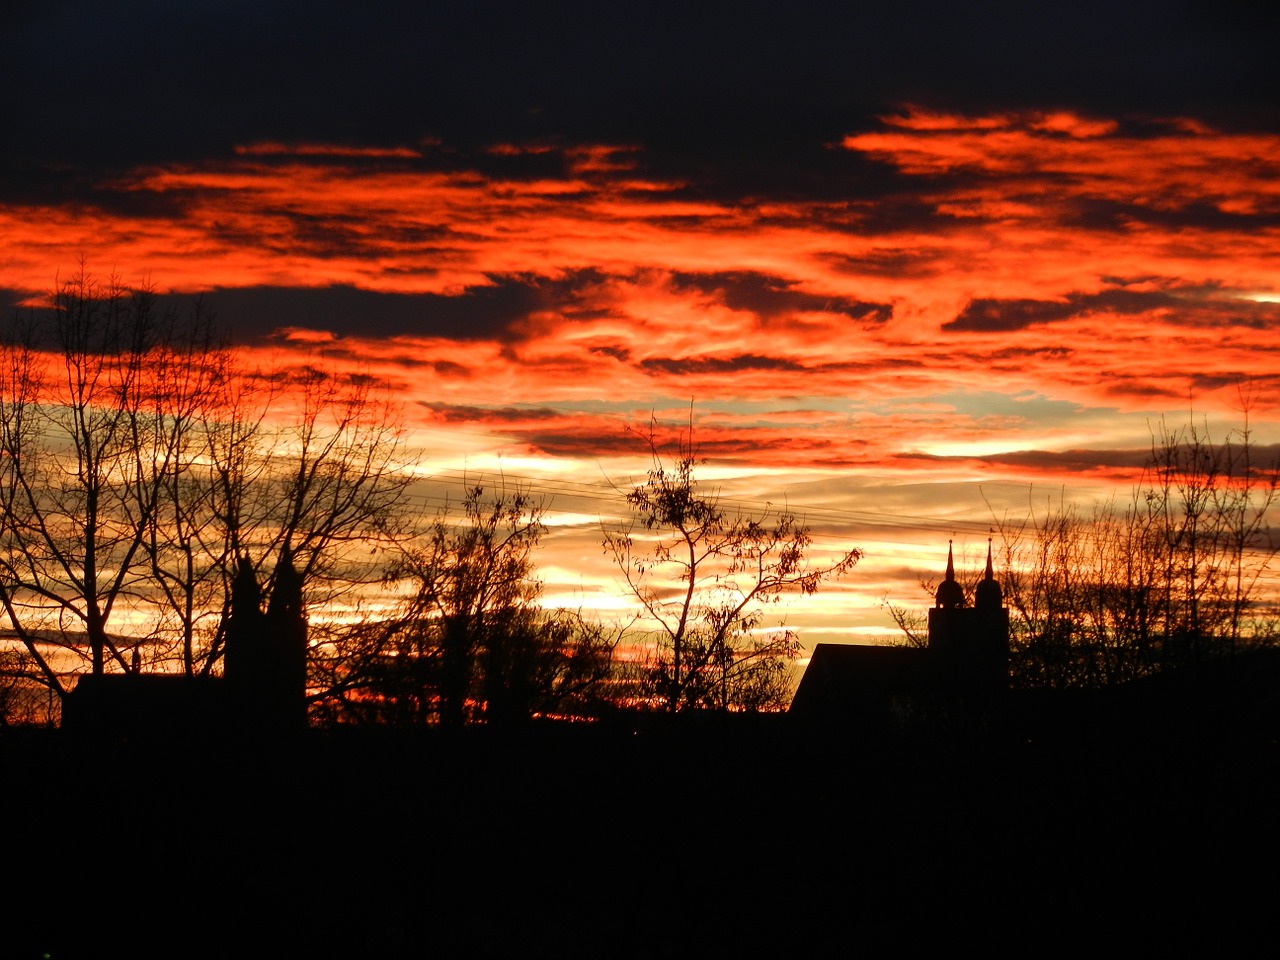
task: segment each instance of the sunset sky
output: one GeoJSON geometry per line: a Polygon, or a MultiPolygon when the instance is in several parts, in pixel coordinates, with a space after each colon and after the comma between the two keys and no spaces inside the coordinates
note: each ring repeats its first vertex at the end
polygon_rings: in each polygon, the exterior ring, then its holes
{"type": "Polygon", "coordinates": [[[1280,121],[1275,8],[1252,2],[1018,4],[826,3],[643,4],[325,4],[229,1],[88,3],[7,3],[0,17],[0,308],[35,303],[83,258],[91,271],[208,302],[246,351],[374,374],[398,393],[432,479],[418,491],[427,512],[466,475],[507,478],[549,498],[553,528],[539,562],[551,602],[618,608],[599,533],[648,464],[643,440],[651,415],[669,437],[692,417],[706,476],[728,500],[752,508],[785,503],[813,524],[818,552],[860,545],[867,557],[842,584],[787,612],[807,642],[888,634],[881,599],[920,604],[914,579],[940,571],[949,537],[975,563],[994,519],[1042,510],[1048,499],[1129,489],[1159,420],[1204,419],[1219,440],[1247,409],[1255,443],[1280,451],[1280,121]]]}

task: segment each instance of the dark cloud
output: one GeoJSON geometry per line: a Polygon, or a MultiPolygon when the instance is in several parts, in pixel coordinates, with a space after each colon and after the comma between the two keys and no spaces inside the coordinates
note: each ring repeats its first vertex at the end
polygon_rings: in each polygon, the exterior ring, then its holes
{"type": "MultiPolygon", "coordinates": [[[[899,454],[896,459],[934,462],[961,461],[1036,470],[1055,475],[1104,471],[1117,471],[1136,474],[1150,466],[1152,461],[1152,448],[1145,447],[1124,449],[1097,449],[1079,448],[1060,451],[1028,450],[969,456],[941,456],[915,452],[899,454]]],[[[1251,460],[1257,470],[1267,470],[1280,463],[1280,444],[1259,444],[1251,448],[1251,460]]]]}
{"type": "Polygon", "coordinates": [[[1025,367],[1032,362],[1047,361],[1069,361],[1078,354],[1075,348],[1065,345],[1043,347],[1031,347],[1011,346],[981,353],[969,353],[965,355],[976,365],[980,366],[984,359],[1005,364],[1015,364],[1025,367]]]}
{"type": "Polygon", "coordinates": [[[892,317],[892,305],[871,303],[838,297],[829,297],[797,291],[794,283],[783,278],[751,271],[731,271],[706,274],[678,273],[673,276],[672,285],[678,290],[695,289],[705,293],[719,294],[724,304],[731,309],[750,311],[767,321],[799,312],[821,312],[840,313],[856,321],[870,320],[881,324],[892,317]]]}
{"type": "Polygon", "coordinates": [[[1280,375],[1260,375],[1243,371],[1231,371],[1219,374],[1193,374],[1191,380],[1193,388],[1193,396],[1220,390],[1240,390],[1243,397],[1256,396],[1280,396],[1280,375]]]}
{"type": "Polygon", "coordinates": [[[65,206],[88,208],[114,214],[142,218],[166,218],[182,214],[198,191],[179,189],[160,191],[135,189],[112,170],[97,168],[74,168],[63,165],[44,165],[35,160],[0,157],[0,202],[16,207],[65,206]]]}
{"type": "Polygon", "coordinates": [[[1006,300],[979,298],[970,301],[955,319],[944,324],[942,329],[960,332],[1005,332],[1017,330],[1036,324],[1062,321],[1074,316],[1077,311],[1073,302],[1042,301],[1028,299],[1006,300]]]}
{"type": "MultiPolygon", "coordinates": [[[[259,169],[313,167],[325,172],[346,170],[363,177],[381,174],[457,174],[503,182],[528,182],[549,179],[592,179],[592,173],[582,173],[572,147],[553,138],[544,146],[534,145],[527,149],[496,149],[491,145],[457,146],[431,142],[411,142],[390,152],[362,151],[355,142],[349,150],[335,147],[331,150],[276,136],[268,144],[237,142],[231,146],[258,147],[233,153],[230,147],[214,149],[208,157],[139,157],[140,164],[174,162],[180,170],[184,161],[199,162],[201,169],[234,172],[247,166],[259,169]]],[[[192,203],[207,198],[217,187],[183,188],[166,183],[162,189],[149,188],[137,175],[153,168],[120,164],[51,162],[29,157],[0,155],[0,200],[13,206],[78,205],[105,212],[143,218],[167,218],[183,215],[192,203]]],[[[300,230],[305,228],[305,217],[293,214],[300,230]]],[[[557,196],[570,201],[575,195],[565,190],[557,196]]],[[[383,239],[397,239],[394,233],[383,239]]]]}
{"type": "Polygon", "coordinates": [[[1103,230],[1126,233],[1141,225],[1170,229],[1191,228],[1200,230],[1236,232],[1280,227],[1280,209],[1240,212],[1225,210],[1216,204],[1205,200],[1179,204],[1171,203],[1167,197],[1161,197],[1158,205],[1088,197],[1073,200],[1070,205],[1071,213],[1064,217],[1063,224],[1093,230],[1103,230]]]}
{"type": "Polygon", "coordinates": [[[28,295],[22,292],[8,289],[0,288],[0,321],[8,321],[16,312],[20,312],[19,305],[28,295]]]}
{"type": "Polygon", "coordinates": [[[820,255],[820,259],[840,273],[858,276],[867,275],[897,278],[911,278],[920,279],[935,275],[940,270],[938,251],[930,248],[906,250],[895,250],[861,255],[854,257],[836,252],[820,255]]]}
{"type": "Polygon", "coordinates": [[[344,286],[313,288],[255,287],[216,290],[206,295],[205,301],[238,341],[249,342],[272,334],[284,328],[301,328],[332,333],[339,337],[352,336],[375,338],[402,335],[467,340],[504,338],[510,325],[536,307],[538,300],[532,288],[517,281],[504,281],[489,287],[472,288],[457,296],[381,293],[344,286]]]}
{"type": "Polygon", "coordinates": [[[638,435],[621,430],[602,429],[599,423],[581,426],[565,425],[558,429],[533,430],[521,434],[521,440],[537,450],[550,456],[561,456],[594,458],[618,455],[634,455],[643,451],[645,445],[638,435]]]}
{"type": "MultiPolygon", "coordinates": [[[[880,234],[896,234],[913,231],[932,231],[972,222],[971,218],[963,218],[955,214],[939,211],[936,203],[921,200],[915,193],[937,190],[940,196],[953,188],[959,177],[934,177],[918,174],[906,175],[895,168],[895,189],[913,191],[908,195],[897,194],[874,198],[868,203],[859,203],[853,209],[846,229],[861,236],[880,234]]],[[[854,261],[860,270],[880,272],[893,266],[885,257],[894,255],[867,255],[854,261]]]]}
{"type": "Polygon", "coordinates": [[[1174,295],[1161,291],[1136,291],[1124,289],[1113,289],[1094,294],[1071,294],[1065,300],[1001,299],[982,298],[971,300],[955,319],[943,325],[944,330],[959,332],[1005,332],[1019,330],[1030,326],[1058,322],[1100,311],[1106,311],[1124,314],[1136,314],[1180,303],[1174,295]]]}
{"type": "Polygon", "coordinates": [[[729,357],[651,358],[643,360],[637,365],[642,369],[678,375],[718,374],[758,370],[802,371],[806,369],[803,365],[791,360],[757,355],[737,355],[729,357]]]}
{"type": "Polygon", "coordinates": [[[630,348],[622,345],[614,345],[612,346],[596,346],[590,348],[590,352],[597,355],[607,356],[624,363],[630,362],[632,353],[630,348]]]}
{"type": "Polygon", "coordinates": [[[455,362],[446,360],[433,360],[430,364],[437,374],[444,377],[461,379],[471,376],[472,372],[469,368],[455,362]]]}
{"type": "Polygon", "coordinates": [[[586,270],[555,280],[530,275],[495,277],[490,285],[472,287],[457,295],[380,293],[347,286],[311,288],[257,287],[213,290],[204,300],[239,341],[252,341],[290,327],[368,338],[401,336],[434,337],[463,341],[486,340],[512,342],[522,337],[514,328],[536,311],[556,307],[577,320],[574,301],[577,289],[601,281],[598,272],[586,270]]]}
{"type": "Polygon", "coordinates": [[[1149,448],[1126,450],[1101,450],[1075,449],[1063,451],[1029,450],[983,455],[947,456],[913,452],[898,454],[895,459],[913,461],[948,462],[977,462],[997,466],[1010,466],[1053,474],[1094,472],[1101,469],[1130,471],[1142,469],[1150,460],[1151,452],[1149,448]]]}
{"type": "Polygon", "coordinates": [[[474,405],[461,405],[422,401],[418,405],[428,410],[438,419],[453,423],[477,423],[510,424],[563,419],[565,414],[553,408],[545,407],[489,407],[474,405]]]}
{"type": "MultiPolygon", "coordinates": [[[[782,6],[757,0],[690,5],[669,0],[641,5],[607,5],[579,0],[549,6],[484,0],[463,4],[410,4],[397,0],[300,5],[290,0],[128,0],[112,4],[53,0],[4,5],[0,23],[7,54],[0,62],[0,126],[7,135],[2,182],[17,191],[46,188],[9,174],[112,168],[232,155],[234,145],[267,141],[405,145],[431,138],[465,152],[504,142],[621,142],[643,144],[648,165],[690,185],[736,193],[837,197],[864,176],[875,179],[875,168],[825,147],[903,102],[965,112],[1061,106],[1103,115],[1201,116],[1256,125],[1276,119],[1273,17],[1260,4],[1097,0],[1030,6],[999,0],[948,7],[916,0],[851,4],[824,0],[782,6]]],[[[525,154],[504,161],[527,169],[556,159],[525,154]]]]}
{"type": "Polygon", "coordinates": [[[1142,402],[1158,405],[1167,404],[1185,404],[1188,398],[1185,374],[1177,374],[1168,378],[1135,376],[1113,370],[1097,372],[1097,379],[1103,398],[1119,398],[1131,402],[1136,399],[1142,402]]]}
{"type": "Polygon", "coordinates": [[[1167,310],[1166,322],[1202,327],[1242,327],[1256,329],[1271,329],[1280,324],[1280,311],[1275,304],[1242,299],[1216,287],[1173,287],[1163,290],[1138,290],[1116,287],[1092,294],[1074,293],[1061,300],[1006,299],[980,298],[971,300],[955,318],[942,326],[944,330],[956,332],[1011,332],[1032,326],[1059,322],[1102,312],[1124,315],[1138,315],[1155,310],[1167,310]]]}
{"type": "Polygon", "coordinates": [[[808,368],[811,373],[818,375],[856,375],[874,378],[883,378],[910,371],[930,371],[936,368],[938,362],[942,363],[944,369],[950,369],[955,357],[950,353],[941,353],[935,358],[917,351],[914,355],[899,354],[881,359],[850,360],[821,363],[808,368]]]}
{"type": "MultiPolygon", "coordinates": [[[[762,444],[774,452],[791,451],[794,462],[819,462],[831,465],[866,461],[844,461],[850,446],[843,442],[837,444],[828,439],[803,435],[773,435],[763,439],[757,431],[717,431],[708,426],[699,428],[695,452],[697,458],[726,463],[741,461],[754,462],[760,456],[762,444]]],[[[616,455],[634,455],[648,450],[645,434],[624,428],[610,429],[608,423],[592,421],[577,425],[565,423],[554,429],[536,429],[520,434],[521,440],[549,456],[579,456],[591,458],[616,455]]],[[[678,441],[660,442],[657,447],[663,455],[676,455],[678,441]]]]}

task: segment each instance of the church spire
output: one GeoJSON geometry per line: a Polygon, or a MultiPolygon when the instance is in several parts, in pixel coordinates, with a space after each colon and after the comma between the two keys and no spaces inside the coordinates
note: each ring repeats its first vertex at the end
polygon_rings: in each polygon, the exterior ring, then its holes
{"type": "Polygon", "coordinates": [[[940,608],[960,608],[965,606],[964,591],[955,578],[952,544],[949,540],[948,549],[948,557],[945,578],[939,585],[935,597],[935,605],[940,608]]]}
{"type": "Polygon", "coordinates": [[[975,592],[975,606],[984,609],[1000,609],[1003,604],[1002,590],[994,575],[992,551],[992,542],[989,537],[988,546],[988,551],[984,578],[978,585],[975,592]]]}

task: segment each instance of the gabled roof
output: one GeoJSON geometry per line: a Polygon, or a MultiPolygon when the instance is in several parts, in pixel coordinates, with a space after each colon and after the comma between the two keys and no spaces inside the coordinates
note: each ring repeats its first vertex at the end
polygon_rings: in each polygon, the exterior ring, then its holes
{"type": "Polygon", "coordinates": [[[826,722],[843,722],[885,717],[894,698],[923,696],[929,687],[929,662],[924,650],[900,646],[821,643],[816,646],[795,695],[789,712],[794,715],[826,722]]]}

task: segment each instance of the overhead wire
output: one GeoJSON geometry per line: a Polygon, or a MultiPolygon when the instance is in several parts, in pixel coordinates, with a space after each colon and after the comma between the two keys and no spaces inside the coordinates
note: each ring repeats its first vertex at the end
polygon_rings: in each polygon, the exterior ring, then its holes
{"type": "MultiPolygon", "coordinates": [[[[820,504],[794,504],[784,497],[781,502],[719,494],[714,484],[707,484],[708,494],[723,506],[756,516],[783,510],[792,512],[805,522],[820,527],[810,531],[813,540],[825,543],[876,543],[895,548],[918,549],[919,541],[904,537],[906,530],[959,538],[994,537],[1003,529],[1021,530],[1036,526],[1036,511],[1030,503],[1025,514],[997,516],[993,508],[990,519],[978,520],[955,516],[926,515],[914,512],[856,509],[820,504]]],[[[600,482],[577,479],[557,479],[504,470],[500,466],[495,470],[450,469],[423,478],[425,482],[463,490],[473,485],[511,482],[522,491],[542,501],[548,513],[577,511],[557,509],[556,500],[601,505],[601,519],[627,513],[626,495],[641,478],[615,483],[603,474],[600,482]]],[[[1049,451],[1021,451],[1016,458],[1023,465],[1059,466],[1076,461],[1049,451]]],[[[448,495],[420,493],[413,496],[426,510],[443,511],[457,502],[448,495]]],[[[978,480],[980,489],[1014,488],[1032,494],[1034,483],[997,479],[978,480]]],[[[857,481],[898,485],[911,483],[909,478],[856,473],[857,481]]],[[[495,439],[493,433],[450,427],[448,432],[495,439]]],[[[1086,522],[1075,534],[1084,540],[1101,541],[1086,522]]],[[[1045,507],[1049,516],[1066,502],[1064,497],[1055,508],[1052,495],[1045,507]]],[[[557,409],[555,403],[543,403],[537,409],[557,409]]],[[[509,437],[512,443],[520,443],[518,435],[509,437]]],[[[476,398],[477,406],[486,402],[476,398]]]]}
{"type": "MultiPolygon", "coordinates": [[[[827,506],[800,506],[757,499],[716,495],[719,503],[756,516],[789,509],[806,523],[820,524],[821,529],[810,532],[814,541],[826,543],[875,543],[894,548],[918,548],[919,542],[892,534],[907,531],[938,534],[949,537],[994,537],[1002,523],[994,519],[985,521],[951,517],[930,516],[900,511],[857,510],[827,506]]],[[[448,470],[425,477],[424,481],[458,489],[461,495],[418,493],[410,496],[428,510],[443,511],[456,505],[462,494],[472,486],[511,482],[519,490],[543,501],[543,507],[549,512],[578,512],[570,510],[557,510],[555,500],[565,498],[609,507],[599,515],[603,523],[607,515],[622,515],[627,511],[626,496],[629,486],[579,480],[552,480],[523,473],[448,470]]],[[[1092,534],[1082,529],[1081,536],[1091,540],[1092,534]]]]}

